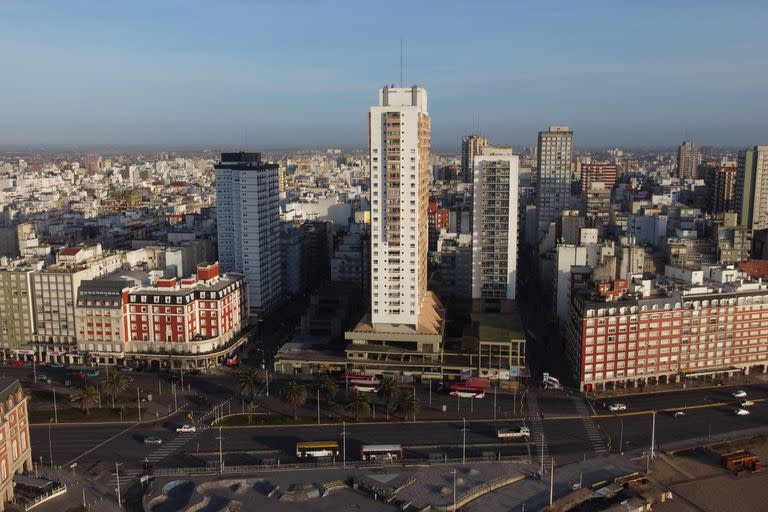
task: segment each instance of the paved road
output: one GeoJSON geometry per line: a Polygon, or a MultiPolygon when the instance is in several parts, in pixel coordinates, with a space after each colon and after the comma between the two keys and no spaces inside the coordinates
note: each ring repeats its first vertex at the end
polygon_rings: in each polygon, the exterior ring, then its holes
{"type": "MultiPolygon", "coordinates": [[[[528,406],[529,415],[524,421],[535,434],[530,443],[500,442],[495,436],[495,428],[501,422],[469,421],[467,427],[467,456],[478,456],[484,452],[511,455],[530,454],[536,463],[540,463],[541,432],[545,439],[545,461],[551,455],[561,464],[618,451],[623,428],[624,451],[641,453],[650,446],[651,410],[687,408],[685,417],[675,419],[671,414],[658,413],[656,419],[656,439],[661,448],[675,442],[730,433],[734,438],[740,431],[768,426],[768,385],[749,385],[741,387],[758,403],[751,408],[752,415],[739,418],[732,413],[737,401],[730,395],[736,388],[721,388],[621,398],[628,408],[625,414],[613,415],[602,409],[599,399],[594,417],[591,408],[580,396],[550,391],[532,393],[527,400],[535,400],[535,407],[528,406]],[[532,416],[535,408],[538,421],[532,416]]],[[[51,445],[54,463],[61,465],[77,460],[79,467],[86,468],[100,461],[121,461],[128,474],[137,475],[146,456],[156,466],[177,466],[201,464],[203,460],[217,460],[219,445],[219,429],[203,429],[194,434],[177,435],[175,428],[186,421],[183,413],[172,418],[139,425],[60,425],[51,427],[51,445]],[[157,436],[164,440],[161,446],[146,446],[143,441],[146,436],[157,436]]],[[[406,446],[406,455],[411,457],[460,456],[462,449],[462,424],[459,420],[435,423],[365,424],[347,423],[347,459],[356,460],[361,444],[398,443],[406,446]]],[[[266,459],[292,461],[296,441],[304,440],[342,440],[342,425],[309,426],[242,427],[223,429],[222,447],[226,464],[250,464],[266,459]]],[[[48,425],[32,425],[33,456],[49,464],[48,425]]],[[[201,420],[211,409],[207,406],[198,408],[197,419],[201,420]]]]}

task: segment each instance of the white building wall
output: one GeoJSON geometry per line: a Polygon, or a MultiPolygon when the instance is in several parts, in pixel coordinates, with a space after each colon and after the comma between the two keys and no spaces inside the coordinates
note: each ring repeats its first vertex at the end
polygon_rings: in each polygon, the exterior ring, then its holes
{"type": "Polygon", "coordinates": [[[483,292],[484,278],[483,280],[482,253],[489,251],[497,253],[499,258],[505,257],[506,274],[505,279],[505,299],[514,300],[516,296],[518,238],[518,190],[519,158],[512,154],[511,148],[489,147],[482,148],[481,154],[474,157],[473,184],[472,269],[472,298],[498,298],[483,292]],[[505,190],[493,190],[493,184],[489,184],[485,178],[490,178],[487,164],[492,163],[500,164],[509,169],[509,178],[505,190]],[[506,217],[507,227],[505,232],[496,231],[493,245],[485,246],[483,242],[483,231],[493,228],[493,217],[506,217]],[[483,204],[486,198],[493,200],[496,206],[492,208],[483,204]]]}
{"type": "Polygon", "coordinates": [[[426,261],[421,261],[419,250],[421,244],[426,243],[427,231],[427,219],[420,205],[420,161],[430,155],[419,155],[419,115],[427,115],[427,94],[424,88],[384,88],[379,91],[379,105],[370,108],[371,208],[371,235],[372,277],[371,284],[372,320],[374,324],[387,323],[417,325],[422,297],[418,287],[419,280],[426,271],[426,261]],[[394,198],[387,188],[387,159],[384,119],[387,113],[400,112],[400,181],[399,194],[394,198]],[[387,237],[387,200],[399,201],[400,235],[400,246],[390,246],[387,237]]]}

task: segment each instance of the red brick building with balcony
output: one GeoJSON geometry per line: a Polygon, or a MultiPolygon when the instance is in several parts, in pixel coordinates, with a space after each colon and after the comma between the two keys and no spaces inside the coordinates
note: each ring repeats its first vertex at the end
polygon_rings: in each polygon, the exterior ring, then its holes
{"type": "Polygon", "coordinates": [[[5,504],[12,501],[14,496],[14,474],[33,471],[29,430],[27,404],[27,397],[18,380],[14,379],[0,379],[0,496],[0,512],[5,509],[5,504]]]}
{"type": "Polygon", "coordinates": [[[768,285],[761,282],[729,283],[714,290],[700,287],[688,289],[659,289],[655,295],[635,298],[629,294],[601,296],[597,293],[582,293],[572,299],[567,344],[567,354],[573,378],[581,391],[591,391],[620,386],[635,386],[648,383],[678,381],[689,378],[717,378],[749,373],[755,367],[765,372],[768,367],[768,285]]]}
{"type": "Polygon", "coordinates": [[[235,351],[246,339],[241,336],[247,326],[248,308],[247,284],[244,276],[237,274],[220,275],[218,263],[198,265],[196,274],[189,278],[182,279],[170,278],[157,279],[153,286],[138,286],[127,291],[129,341],[125,344],[128,356],[162,365],[164,360],[191,361],[187,366],[206,366],[217,363],[235,351]]]}

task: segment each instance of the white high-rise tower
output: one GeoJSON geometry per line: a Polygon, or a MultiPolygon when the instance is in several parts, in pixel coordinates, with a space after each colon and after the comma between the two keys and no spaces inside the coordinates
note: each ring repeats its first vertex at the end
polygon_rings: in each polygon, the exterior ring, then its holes
{"type": "Polygon", "coordinates": [[[509,147],[485,146],[474,159],[472,254],[472,299],[514,300],[516,296],[518,230],[518,198],[519,160],[509,147]]]}
{"type": "Polygon", "coordinates": [[[430,120],[427,108],[427,91],[421,87],[399,88],[392,86],[380,89],[378,105],[371,107],[369,115],[369,138],[371,173],[371,212],[372,240],[371,319],[373,324],[402,324],[418,328],[420,311],[427,289],[428,196],[430,155],[430,120]]]}
{"type": "Polygon", "coordinates": [[[216,178],[218,246],[219,260],[224,272],[236,272],[244,274],[248,281],[250,314],[255,315],[268,313],[282,302],[281,265],[279,219],[279,192],[278,165],[261,161],[261,153],[241,153],[222,153],[220,162],[215,166],[216,178]]]}

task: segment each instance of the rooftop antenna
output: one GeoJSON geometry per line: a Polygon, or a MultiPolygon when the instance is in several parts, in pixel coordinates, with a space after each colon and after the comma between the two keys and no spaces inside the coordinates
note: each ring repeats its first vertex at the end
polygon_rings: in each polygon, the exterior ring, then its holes
{"type": "Polygon", "coordinates": [[[402,89],[404,83],[403,76],[403,39],[401,36],[400,41],[400,86],[402,89]]]}

